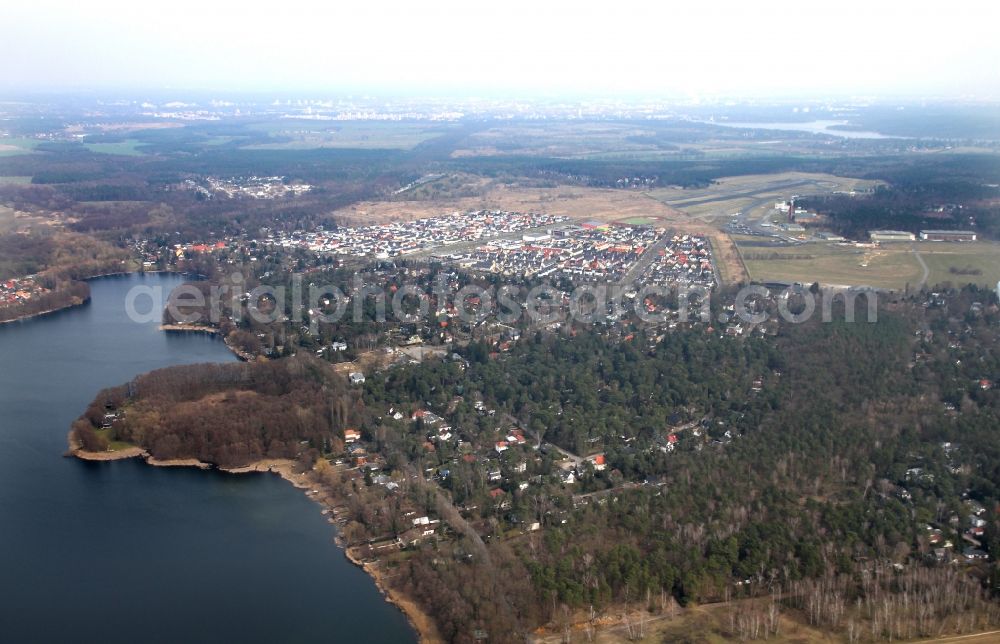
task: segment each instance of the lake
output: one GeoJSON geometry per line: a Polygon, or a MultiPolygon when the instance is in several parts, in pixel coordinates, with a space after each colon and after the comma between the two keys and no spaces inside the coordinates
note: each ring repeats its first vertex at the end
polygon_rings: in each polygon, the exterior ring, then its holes
{"type": "Polygon", "coordinates": [[[103,387],[120,384],[143,372],[171,365],[235,360],[220,339],[199,334],[167,334],[158,330],[156,322],[134,323],[125,315],[125,292],[138,284],[168,291],[184,280],[178,275],[153,274],[94,279],[90,304],[0,328],[0,640],[11,642],[343,642],[414,642],[416,637],[402,613],[384,600],[368,575],[350,563],[332,542],[334,532],[317,505],[276,475],[232,475],[195,469],[151,467],[138,460],[94,463],[63,457],[69,425],[103,387]]]}

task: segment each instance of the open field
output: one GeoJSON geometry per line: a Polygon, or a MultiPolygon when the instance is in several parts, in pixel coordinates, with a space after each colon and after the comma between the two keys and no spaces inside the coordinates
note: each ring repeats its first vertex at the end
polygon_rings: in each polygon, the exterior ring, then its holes
{"type": "Polygon", "coordinates": [[[7,137],[9,138],[0,138],[0,156],[7,156],[30,153],[38,145],[39,141],[35,139],[25,138],[7,137]]]}
{"type": "Polygon", "coordinates": [[[408,150],[423,142],[441,134],[443,126],[431,124],[417,124],[383,123],[367,121],[321,121],[289,119],[252,126],[252,129],[264,131],[271,137],[279,139],[272,143],[260,143],[244,146],[244,149],[299,150],[330,148],[378,149],[399,149],[408,150]]]}
{"type": "Polygon", "coordinates": [[[641,218],[651,224],[664,223],[676,224],[688,220],[682,213],[662,203],[635,192],[618,190],[563,186],[552,188],[529,188],[489,182],[476,186],[476,195],[454,199],[407,200],[393,201],[362,202],[332,213],[343,221],[350,224],[404,221],[447,214],[454,212],[484,209],[498,209],[527,212],[543,212],[554,215],[563,215],[582,220],[618,221],[634,218],[641,218]]]}
{"type": "Polygon", "coordinates": [[[690,216],[712,222],[728,221],[731,215],[763,202],[782,200],[796,194],[822,194],[838,191],[867,190],[875,186],[878,182],[826,174],[793,172],[762,175],[750,175],[722,178],[705,188],[688,189],[675,187],[653,190],[649,194],[654,198],[682,210],[690,216]]]}
{"type": "MultiPolygon", "coordinates": [[[[697,642],[701,644],[721,644],[735,640],[729,634],[732,628],[731,613],[740,607],[753,605],[764,606],[765,602],[758,600],[737,600],[732,602],[695,605],[683,608],[674,605],[661,614],[651,614],[645,611],[630,611],[631,636],[623,614],[619,612],[597,619],[598,626],[593,632],[593,637],[588,637],[586,614],[572,615],[574,622],[569,628],[557,633],[550,631],[536,634],[535,641],[539,644],[554,644],[565,641],[562,636],[568,632],[570,642],[594,642],[600,644],[618,644],[628,642],[636,642],[647,644],[666,642],[697,642]]],[[[782,644],[810,642],[827,643],[842,642],[842,638],[811,627],[799,612],[785,608],[779,616],[779,634],[770,634],[766,641],[782,644]]]]}
{"type": "Polygon", "coordinates": [[[145,154],[136,148],[144,142],[131,138],[123,141],[111,143],[85,143],[84,146],[89,150],[97,153],[127,156],[141,156],[145,154]]]}
{"type": "Polygon", "coordinates": [[[136,122],[113,122],[82,125],[76,124],[67,126],[64,131],[71,134],[79,134],[87,132],[134,132],[146,130],[152,130],[173,129],[185,127],[185,124],[174,121],[140,121],[136,122]]]}
{"type": "Polygon", "coordinates": [[[807,139],[793,140],[778,136],[769,140],[748,139],[738,130],[693,122],[651,122],[592,120],[583,119],[537,122],[515,121],[493,124],[470,135],[452,153],[452,157],[519,155],[556,157],[608,161],[636,161],[641,162],[671,160],[703,161],[789,153],[810,154],[812,144],[807,139]]]}
{"type": "Polygon", "coordinates": [[[676,154],[676,146],[658,139],[655,129],[627,123],[583,122],[509,123],[499,124],[473,134],[465,141],[465,146],[452,152],[453,157],[520,154],[571,157],[601,158],[608,154],[617,159],[624,154],[633,159],[637,155],[647,159],[660,157],[664,152],[676,154]]]}
{"type": "Polygon", "coordinates": [[[989,288],[994,288],[1000,280],[1000,244],[988,242],[962,243],[926,242],[915,246],[928,267],[929,271],[928,285],[950,282],[956,284],[974,283],[989,288]]]}
{"type": "Polygon", "coordinates": [[[992,288],[1000,281],[1000,244],[990,242],[962,243],[937,242],[885,244],[878,248],[858,248],[850,245],[813,243],[794,246],[761,247],[748,245],[741,237],[737,242],[744,241],[740,249],[751,277],[757,281],[780,281],[842,285],[862,285],[898,289],[919,287],[923,274],[923,269],[913,250],[917,251],[928,267],[927,286],[948,282],[956,286],[971,283],[992,288]]]}
{"type": "Polygon", "coordinates": [[[135,139],[129,139],[125,141],[113,143],[87,143],[83,145],[89,150],[96,153],[109,154],[127,156],[142,156],[144,153],[136,148],[143,143],[135,139]]]}
{"type": "Polygon", "coordinates": [[[826,285],[840,285],[867,286],[890,289],[917,288],[924,273],[909,244],[886,245],[880,248],[858,248],[853,246],[814,243],[792,246],[760,247],[741,246],[746,267],[752,279],[761,282],[773,281],[810,283],[817,282],[826,285]]]}
{"type": "Polygon", "coordinates": [[[655,223],[655,220],[647,217],[632,217],[621,220],[621,223],[632,225],[649,225],[655,223]]]}

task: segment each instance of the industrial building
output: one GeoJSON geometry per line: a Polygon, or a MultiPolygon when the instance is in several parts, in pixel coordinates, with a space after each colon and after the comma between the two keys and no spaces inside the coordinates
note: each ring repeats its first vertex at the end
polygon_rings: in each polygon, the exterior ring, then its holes
{"type": "Polygon", "coordinates": [[[921,240],[926,241],[945,241],[968,242],[976,241],[977,237],[976,233],[971,231],[949,230],[922,230],[919,235],[921,240]]]}
{"type": "Polygon", "coordinates": [[[915,241],[916,237],[913,233],[905,231],[889,230],[874,230],[869,232],[869,237],[872,242],[896,242],[915,241]]]}
{"type": "Polygon", "coordinates": [[[846,238],[840,235],[834,233],[828,232],[819,232],[815,235],[820,239],[827,242],[845,242],[848,240],[846,238]]]}

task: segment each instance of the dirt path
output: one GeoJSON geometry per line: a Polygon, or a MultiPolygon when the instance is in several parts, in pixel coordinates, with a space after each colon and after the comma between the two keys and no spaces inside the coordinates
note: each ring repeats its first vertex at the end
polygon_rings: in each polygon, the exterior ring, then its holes
{"type": "Polygon", "coordinates": [[[918,291],[926,284],[929,276],[929,268],[917,249],[915,245],[911,245],[911,249],[921,267],[923,272],[920,280],[916,287],[918,291]]]}

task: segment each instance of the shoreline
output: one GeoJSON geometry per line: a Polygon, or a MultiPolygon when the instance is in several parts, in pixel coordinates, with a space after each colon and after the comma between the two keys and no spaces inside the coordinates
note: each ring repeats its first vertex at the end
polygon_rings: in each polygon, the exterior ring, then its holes
{"type": "Polygon", "coordinates": [[[26,314],[6,320],[0,320],[0,325],[11,324],[42,317],[56,313],[85,305],[91,301],[89,294],[88,297],[78,302],[71,302],[61,306],[43,311],[35,312],[37,313],[26,314]]]}
{"type": "MultiPolygon", "coordinates": [[[[34,313],[19,316],[6,320],[0,320],[0,326],[4,325],[33,319],[85,305],[91,301],[89,293],[86,298],[79,302],[73,302],[54,308],[34,313]]],[[[170,270],[159,270],[153,271],[133,270],[131,271],[118,271],[94,275],[78,279],[77,281],[88,283],[92,280],[106,278],[148,273],[152,274],[159,273],[177,274],[184,275],[186,272],[170,270]]]]}
{"type": "MultiPolygon", "coordinates": [[[[334,524],[335,509],[338,505],[335,493],[313,479],[310,472],[295,473],[296,461],[289,459],[262,459],[239,467],[220,467],[193,458],[160,460],[153,457],[146,449],[136,446],[105,452],[91,452],[83,450],[70,431],[68,439],[69,449],[65,455],[92,462],[102,462],[142,458],[147,465],[158,467],[193,467],[204,470],[214,469],[232,475],[263,473],[276,474],[296,488],[305,491],[308,498],[321,506],[330,524],[334,524]]],[[[371,562],[365,562],[352,551],[353,547],[344,543],[339,534],[335,529],[333,541],[349,562],[363,570],[372,580],[385,601],[401,611],[416,634],[419,642],[426,644],[436,644],[444,642],[432,618],[424,612],[414,600],[385,583],[385,577],[381,569],[371,562]]]]}
{"type": "Polygon", "coordinates": [[[162,324],[158,327],[160,331],[174,333],[202,333],[212,335],[220,335],[220,330],[214,327],[198,325],[190,325],[184,324],[172,323],[170,324],[162,324]]]}
{"type": "Polygon", "coordinates": [[[224,337],[221,330],[217,327],[201,325],[194,325],[174,323],[168,323],[159,325],[159,331],[167,333],[198,333],[221,338],[223,342],[233,355],[239,360],[245,362],[252,362],[257,359],[254,355],[240,350],[231,343],[228,337],[224,337]]]}

